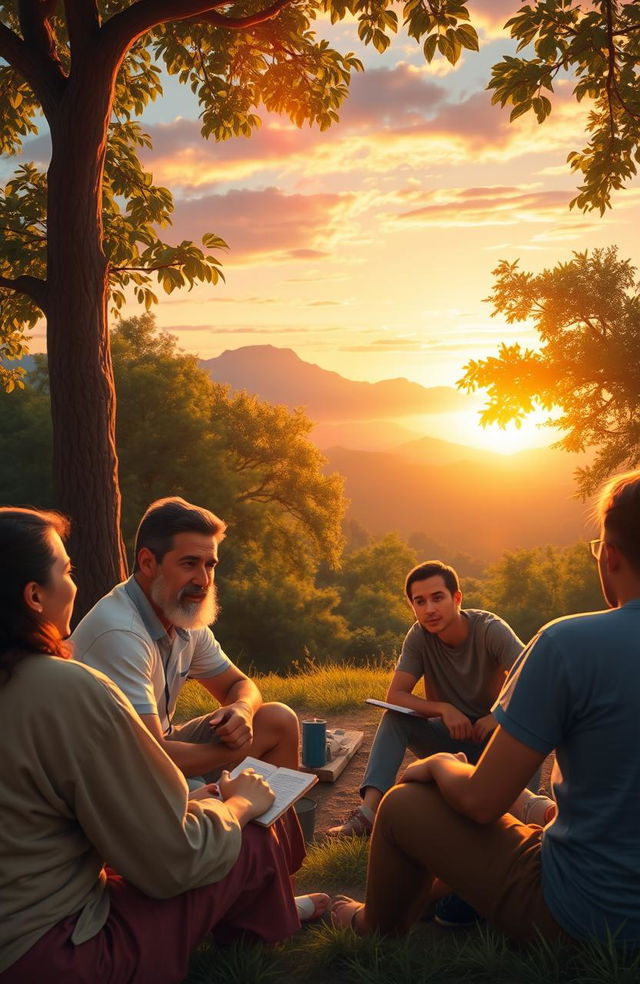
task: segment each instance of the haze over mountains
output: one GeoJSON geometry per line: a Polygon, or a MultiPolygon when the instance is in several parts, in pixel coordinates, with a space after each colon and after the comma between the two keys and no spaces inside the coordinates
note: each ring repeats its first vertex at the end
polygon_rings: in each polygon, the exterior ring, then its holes
{"type": "Polygon", "coordinates": [[[529,450],[506,456],[429,437],[415,438],[415,418],[469,409],[469,398],[449,387],[427,388],[400,378],[377,383],[355,382],[302,361],[293,351],[269,346],[247,346],[200,363],[213,379],[289,407],[303,406],[312,420],[319,421],[311,437],[324,451],[331,469],[344,475],[350,516],[376,536],[394,530],[407,537],[419,531],[442,543],[445,550],[465,552],[483,561],[495,560],[504,550],[547,544],[568,545],[593,534],[585,522],[586,507],[574,498],[573,472],[582,461],[563,452],[549,448],[529,450]]]}
{"type": "Polygon", "coordinates": [[[467,398],[453,387],[439,387],[427,388],[403,378],[372,382],[348,380],[337,373],[303,361],[293,350],[267,345],[256,345],[223,352],[219,357],[200,362],[213,380],[229,384],[233,390],[247,390],[271,402],[283,403],[291,407],[303,406],[314,421],[362,420],[376,418],[398,417],[459,410],[467,406],[467,398]]]}

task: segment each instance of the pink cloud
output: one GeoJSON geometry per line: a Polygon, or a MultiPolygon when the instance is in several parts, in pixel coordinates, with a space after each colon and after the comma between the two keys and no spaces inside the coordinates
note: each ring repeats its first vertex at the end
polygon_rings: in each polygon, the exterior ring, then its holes
{"type": "Polygon", "coordinates": [[[335,232],[352,206],[354,196],[347,194],[288,195],[275,188],[269,188],[262,191],[244,190],[233,190],[221,195],[211,195],[177,203],[172,239],[198,238],[207,231],[214,231],[228,243],[233,252],[234,259],[268,255],[276,259],[319,259],[329,253],[321,248],[335,232]]]}
{"type": "Polygon", "coordinates": [[[539,221],[543,218],[557,220],[565,213],[571,195],[566,191],[543,190],[535,191],[524,188],[498,186],[494,187],[463,189],[451,189],[423,193],[409,192],[406,197],[413,199],[415,207],[398,214],[397,219],[423,222],[427,224],[466,225],[478,225],[509,224],[524,221],[539,221]]]}

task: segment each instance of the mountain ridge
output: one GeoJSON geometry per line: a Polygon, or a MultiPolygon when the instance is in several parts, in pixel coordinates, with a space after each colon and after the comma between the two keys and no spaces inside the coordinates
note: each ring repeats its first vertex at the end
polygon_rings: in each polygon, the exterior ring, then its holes
{"type": "Polygon", "coordinates": [[[401,377],[375,382],[350,380],[336,372],[302,360],[292,349],[266,345],[256,345],[226,350],[215,358],[200,361],[201,366],[215,382],[228,384],[232,390],[247,390],[270,402],[282,403],[292,408],[302,406],[314,421],[337,421],[399,418],[425,414],[451,412],[468,406],[468,398],[450,386],[426,387],[401,377]]]}

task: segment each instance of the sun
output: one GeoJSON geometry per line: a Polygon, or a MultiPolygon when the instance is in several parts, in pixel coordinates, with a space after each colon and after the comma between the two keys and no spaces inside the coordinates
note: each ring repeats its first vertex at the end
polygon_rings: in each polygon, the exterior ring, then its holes
{"type": "Polygon", "coordinates": [[[557,439],[557,434],[550,428],[540,426],[549,417],[545,412],[537,411],[529,415],[522,423],[520,427],[510,424],[503,428],[493,424],[482,428],[477,412],[461,415],[459,440],[463,443],[481,449],[504,455],[511,455],[531,448],[547,446],[557,439]]]}
{"type": "MultiPolygon", "coordinates": [[[[561,433],[553,427],[541,426],[550,416],[541,410],[535,411],[526,417],[519,429],[514,423],[503,429],[496,425],[482,427],[477,407],[467,410],[419,417],[419,425],[424,434],[450,443],[507,456],[535,448],[547,447],[559,439],[561,433]]],[[[413,423],[418,425],[418,417],[413,423]]]]}

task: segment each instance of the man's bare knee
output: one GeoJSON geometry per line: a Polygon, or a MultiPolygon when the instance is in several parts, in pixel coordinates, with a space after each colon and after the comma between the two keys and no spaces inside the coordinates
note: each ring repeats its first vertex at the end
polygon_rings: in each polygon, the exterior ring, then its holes
{"type": "Polygon", "coordinates": [[[299,731],[298,718],[295,712],[285,704],[274,701],[268,704],[262,704],[256,712],[253,720],[254,724],[254,731],[264,729],[274,734],[290,737],[297,739],[299,731]]]}
{"type": "Polygon", "coordinates": [[[387,791],[382,800],[378,809],[378,822],[393,822],[400,819],[405,820],[413,817],[421,826],[425,830],[433,824],[437,826],[441,819],[442,813],[450,810],[438,789],[433,783],[415,783],[411,782],[398,784],[387,791]]]}

